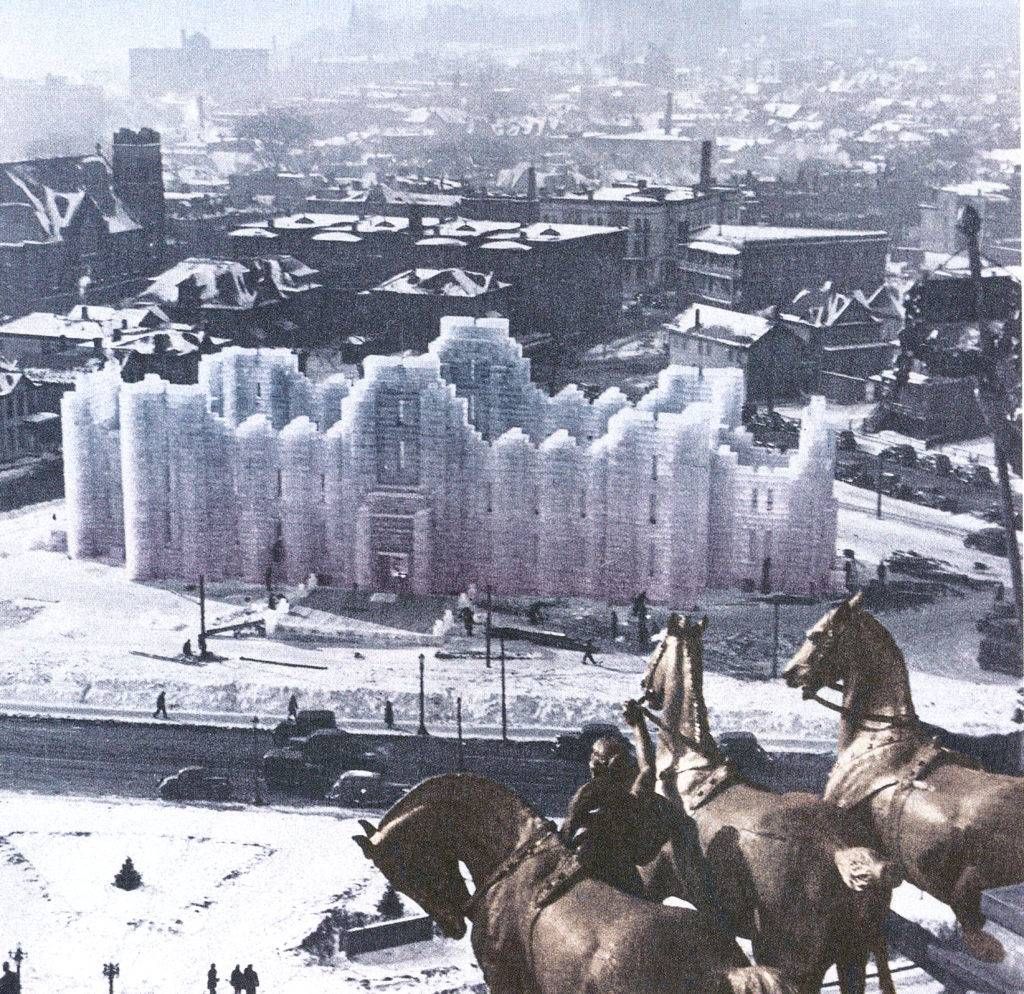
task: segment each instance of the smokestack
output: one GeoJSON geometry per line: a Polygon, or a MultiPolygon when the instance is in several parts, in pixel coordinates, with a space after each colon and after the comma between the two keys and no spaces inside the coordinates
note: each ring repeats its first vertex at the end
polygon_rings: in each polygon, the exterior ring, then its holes
{"type": "Polygon", "coordinates": [[[665,134],[672,135],[672,130],[674,111],[674,95],[672,90],[666,92],[666,101],[665,116],[663,125],[665,134]]]}
{"type": "Polygon", "coordinates": [[[704,193],[714,185],[714,179],[711,172],[712,166],[712,158],[714,143],[712,140],[704,140],[701,144],[700,176],[698,187],[704,193]]]}
{"type": "Polygon", "coordinates": [[[527,199],[530,201],[537,201],[537,183],[536,170],[534,164],[529,164],[527,171],[527,199]]]}

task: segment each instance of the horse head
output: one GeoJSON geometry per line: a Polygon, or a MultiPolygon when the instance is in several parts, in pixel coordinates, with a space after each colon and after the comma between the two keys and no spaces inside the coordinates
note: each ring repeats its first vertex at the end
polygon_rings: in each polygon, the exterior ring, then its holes
{"type": "Polygon", "coordinates": [[[664,635],[653,655],[642,681],[643,699],[654,710],[663,711],[669,734],[679,732],[679,738],[671,744],[678,751],[695,747],[712,752],[715,747],[709,730],[703,692],[703,639],[708,623],[707,616],[698,621],[673,613],[669,618],[664,635]]]}
{"type": "Polygon", "coordinates": [[[378,829],[365,820],[360,822],[365,834],[352,837],[364,854],[383,874],[396,889],[416,902],[437,924],[445,936],[458,939],[466,934],[466,911],[470,898],[461,870],[457,853],[447,841],[447,833],[438,830],[436,815],[426,803],[405,804],[407,799],[403,797],[385,816],[378,829]]]}
{"type": "Polygon", "coordinates": [[[782,672],[789,687],[802,690],[804,698],[810,698],[826,687],[834,688],[847,681],[856,661],[853,655],[859,648],[858,640],[849,638],[857,623],[863,597],[859,592],[827,613],[807,632],[805,640],[782,672]]]}

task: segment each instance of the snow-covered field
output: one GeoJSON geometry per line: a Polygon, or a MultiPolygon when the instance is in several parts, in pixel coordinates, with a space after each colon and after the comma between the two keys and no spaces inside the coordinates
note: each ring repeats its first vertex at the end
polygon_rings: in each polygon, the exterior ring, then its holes
{"type": "MultiPolygon", "coordinates": [[[[440,939],[385,953],[320,960],[301,946],[332,910],[373,914],[385,881],[351,841],[357,823],[328,813],[175,805],[136,801],[0,794],[0,892],[3,904],[0,932],[12,949],[19,942],[28,954],[23,967],[25,989],[76,993],[103,990],[102,965],[108,961],[120,964],[117,990],[137,994],[204,990],[209,963],[216,963],[224,992],[233,965],[253,963],[267,994],[302,994],[313,991],[415,991],[419,994],[471,991],[482,979],[466,940],[458,944],[440,939]],[[143,878],[143,887],[127,893],[111,885],[115,874],[129,855],[143,878]]],[[[419,913],[406,899],[406,912],[419,913]]]]}
{"type": "MultiPolygon", "coordinates": [[[[433,727],[453,725],[456,697],[461,695],[466,725],[495,725],[500,718],[498,667],[487,670],[478,658],[457,657],[468,645],[457,638],[448,647],[456,658],[436,659],[437,642],[415,633],[376,626],[369,620],[321,617],[288,619],[291,625],[333,626],[338,644],[297,642],[283,639],[215,640],[210,644],[223,660],[189,666],[176,658],[187,636],[195,642],[199,616],[194,592],[130,583],[119,566],[74,560],[43,548],[60,505],[49,505],[29,513],[0,518],[0,701],[134,710],[151,708],[158,689],[166,687],[169,704],[183,711],[270,716],[282,713],[289,695],[298,690],[304,706],[329,705],[344,719],[378,719],[385,696],[394,700],[398,721],[412,721],[417,709],[419,651],[427,654],[427,720],[433,727]],[[241,656],[317,668],[289,668],[241,656]]],[[[927,608],[884,617],[910,662],[915,701],[923,718],[964,731],[1008,730],[1012,699],[1005,687],[1011,680],[981,673],[974,660],[979,639],[973,624],[989,594],[947,598],[927,608]]],[[[508,666],[509,714],[513,727],[575,727],[582,721],[613,717],[626,697],[635,696],[644,659],[626,651],[601,653],[599,667],[582,667],[579,653],[520,647],[508,666]]],[[[962,547],[963,521],[898,502],[881,522],[859,504],[860,491],[840,486],[840,544],[869,561],[896,547],[942,557],[968,571],[976,559],[988,562],[991,576],[1006,576],[1006,562],[962,547]]],[[[740,680],[721,672],[708,672],[706,690],[714,724],[720,728],[746,728],[766,736],[832,739],[836,727],[832,716],[777,682],[740,680]]],[[[723,593],[707,599],[712,622],[707,638],[709,655],[752,640],[767,672],[770,652],[771,611],[723,593]]],[[[785,609],[781,657],[783,662],[802,631],[822,613],[819,607],[785,609]]],[[[207,623],[238,614],[238,584],[213,589],[207,623]],[[231,593],[235,604],[215,600],[231,593]]]]}

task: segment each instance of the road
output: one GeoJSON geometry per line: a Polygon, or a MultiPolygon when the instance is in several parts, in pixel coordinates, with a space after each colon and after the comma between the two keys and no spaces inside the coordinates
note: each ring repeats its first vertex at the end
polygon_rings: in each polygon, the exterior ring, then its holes
{"type": "MultiPolygon", "coordinates": [[[[184,766],[202,764],[215,773],[230,777],[240,798],[252,797],[254,763],[271,744],[270,731],[165,723],[95,721],[3,716],[0,720],[0,786],[7,790],[57,794],[154,798],[160,779],[184,766]]],[[[464,767],[504,783],[549,815],[561,815],[573,791],[588,775],[583,763],[568,763],[552,757],[550,741],[500,743],[495,740],[467,739],[464,748],[464,767]]],[[[457,741],[446,737],[357,735],[361,749],[385,749],[388,777],[396,782],[412,784],[428,776],[458,769],[457,741]]],[[[777,754],[765,783],[778,789],[821,789],[832,760],[831,755],[793,752],[777,754]]],[[[305,806],[315,800],[271,792],[268,797],[275,802],[305,806]]]]}

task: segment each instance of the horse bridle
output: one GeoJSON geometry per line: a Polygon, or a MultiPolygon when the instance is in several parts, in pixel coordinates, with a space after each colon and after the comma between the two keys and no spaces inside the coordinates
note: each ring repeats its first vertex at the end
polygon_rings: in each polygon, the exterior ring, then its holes
{"type": "MultiPolygon", "coordinates": [[[[819,691],[812,694],[805,694],[805,699],[813,701],[825,708],[841,715],[859,725],[864,721],[876,722],[892,728],[919,723],[919,718],[912,709],[908,712],[889,715],[863,711],[832,702],[822,697],[819,691]]],[[[819,653],[834,652],[838,645],[839,637],[834,625],[830,624],[826,630],[828,644],[817,648],[819,653]]],[[[837,680],[827,685],[831,689],[843,693],[844,685],[837,680]]]]}

